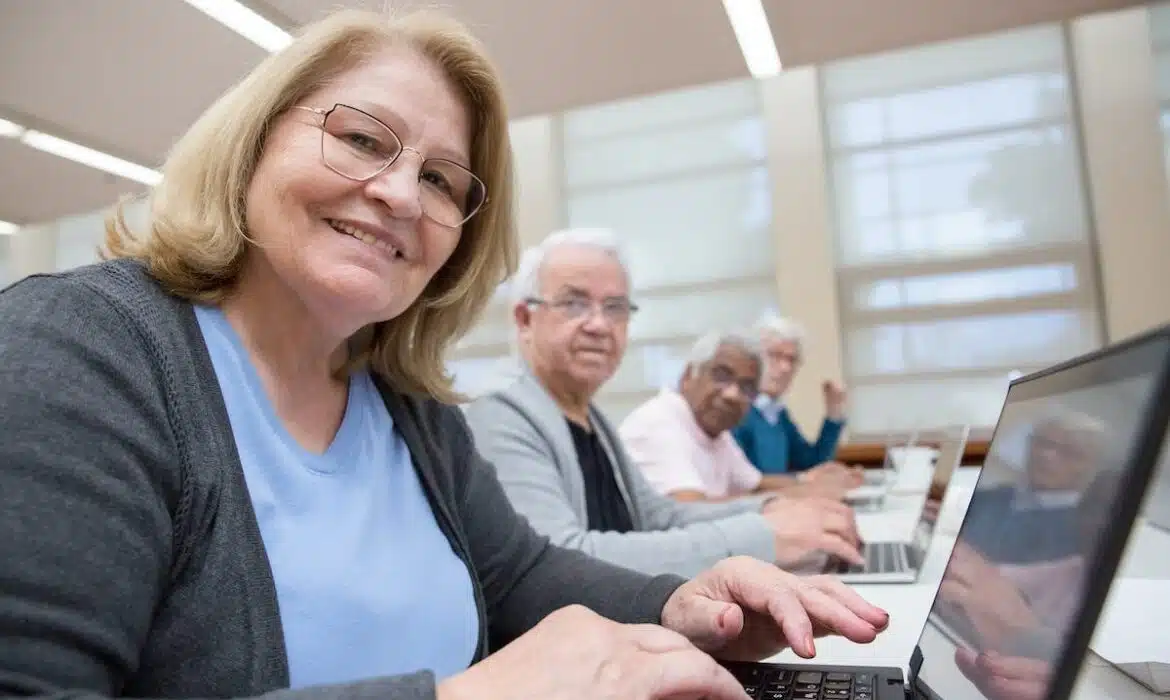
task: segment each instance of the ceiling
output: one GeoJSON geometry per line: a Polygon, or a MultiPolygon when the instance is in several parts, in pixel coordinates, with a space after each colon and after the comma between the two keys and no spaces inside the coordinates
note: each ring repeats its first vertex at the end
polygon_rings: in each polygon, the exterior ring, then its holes
{"type": "MultiPolygon", "coordinates": [[[[265,52],[180,0],[0,0],[0,117],[138,163],[157,168],[170,145],[213,99],[261,59],[265,52]]],[[[441,4],[469,24],[489,48],[503,72],[512,116],[524,116],[749,75],[720,0],[447,0],[441,4]]],[[[1137,0],[763,0],[783,63],[789,67],[1141,4],[1137,0]]],[[[0,221],[34,223],[98,209],[123,194],[143,188],[137,183],[31,149],[10,139],[0,139],[0,221]]],[[[386,0],[247,0],[246,4],[277,23],[290,29],[341,5],[381,8],[386,0]]],[[[418,0],[398,0],[396,7],[424,4],[418,0]]]]}

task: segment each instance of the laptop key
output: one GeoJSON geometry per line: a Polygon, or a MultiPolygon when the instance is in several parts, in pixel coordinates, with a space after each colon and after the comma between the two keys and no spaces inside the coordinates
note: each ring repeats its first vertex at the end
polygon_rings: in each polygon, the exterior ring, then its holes
{"type": "Polygon", "coordinates": [[[813,671],[804,671],[796,674],[796,682],[804,684],[818,684],[822,681],[823,675],[821,672],[813,671]]]}

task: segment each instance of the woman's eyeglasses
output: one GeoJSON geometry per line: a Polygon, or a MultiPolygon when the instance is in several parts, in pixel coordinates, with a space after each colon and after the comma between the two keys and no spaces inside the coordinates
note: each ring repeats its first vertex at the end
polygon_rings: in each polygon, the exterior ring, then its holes
{"type": "MultiPolygon", "coordinates": [[[[295,107],[321,116],[321,153],[324,164],[339,175],[355,181],[367,181],[388,169],[407,148],[390,127],[366,112],[343,104],[335,104],[330,110],[301,106],[295,107]]],[[[421,209],[426,216],[441,225],[453,228],[460,227],[480,210],[487,199],[486,184],[465,167],[447,159],[431,158],[424,161],[419,172],[421,209]]]]}

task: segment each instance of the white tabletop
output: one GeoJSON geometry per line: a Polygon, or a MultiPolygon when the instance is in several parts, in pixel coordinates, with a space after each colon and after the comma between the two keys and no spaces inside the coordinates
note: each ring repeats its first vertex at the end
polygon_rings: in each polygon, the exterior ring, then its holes
{"type": "MultiPolygon", "coordinates": [[[[816,659],[805,660],[786,650],[771,660],[788,664],[841,664],[901,668],[904,672],[922,631],[978,476],[978,468],[963,467],[956,472],[942,508],[937,529],[918,581],[912,584],[859,584],[853,586],[864,598],[888,611],[891,616],[890,626],[875,642],[868,645],[853,644],[837,636],[818,640],[816,659]]],[[[916,493],[902,493],[889,497],[880,512],[859,512],[858,523],[863,538],[870,541],[893,540],[908,540],[919,515],[924,495],[924,487],[916,493]]],[[[1079,700],[1127,700],[1159,697],[1108,664],[1091,652],[1084,665],[1073,697],[1079,700]]],[[[1127,569],[1131,566],[1140,571],[1141,562],[1170,560],[1163,548],[1156,558],[1134,553],[1137,546],[1147,553],[1164,542],[1147,534],[1134,537],[1122,575],[1132,575],[1127,569]]]]}

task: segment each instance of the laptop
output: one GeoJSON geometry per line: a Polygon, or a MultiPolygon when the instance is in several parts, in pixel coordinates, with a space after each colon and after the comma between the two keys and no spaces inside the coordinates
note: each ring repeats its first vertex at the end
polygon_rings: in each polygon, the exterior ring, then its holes
{"type": "Polygon", "coordinates": [[[885,452],[882,466],[877,469],[868,469],[863,472],[865,486],[879,486],[896,481],[898,465],[893,456],[898,448],[910,449],[916,446],[918,433],[916,429],[909,434],[906,442],[900,446],[896,444],[897,436],[893,434],[888,434],[884,446],[885,452]]]}
{"type": "MultiPolygon", "coordinates": [[[[930,503],[925,499],[911,541],[881,541],[865,542],[862,553],[866,564],[856,566],[835,558],[830,560],[825,572],[836,574],[846,583],[912,583],[916,581],[934,535],[936,527],[936,514],[930,503]]],[[[969,434],[969,426],[963,426],[953,434],[946,437],[941,441],[932,480],[940,501],[945,500],[946,490],[955,471],[961,464],[969,434]]]]}
{"type": "MultiPolygon", "coordinates": [[[[956,556],[961,552],[991,550],[1000,542],[971,539],[973,521],[999,512],[1004,504],[1028,503],[1001,499],[1004,482],[983,468],[948,565],[904,675],[902,668],[727,662],[726,667],[741,680],[748,695],[759,700],[804,700],[834,698],[841,700],[997,700],[986,676],[986,663],[972,664],[976,651],[1023,661],[1032,672],[1030,698],[1056,700],[1069,697],[1151,477],[1170,419],[1170,325],[1157,330],[1011,382],[989,454],[997,453],[996,436],[1047,411],[1074,411],[1092,414],[1105,425],[1104,442],[1091,474],[1082,472],[1083,462],[1067,459],[1039,461],[1031,486],[1039,488],[1041,474],[1048,484],[1078,482],[1085,498],[1090,486],[1108,482],[1112,487],[1093,491],[1090,510],[1101,522],[1071,521],[1057,517],[1032,520],[1056,528],[1052,535],[1077,542],[1081,553],[1058,580],[1078,584],[1061,590],[1033,580],[1025,598],[1026,615],[1017,606],[1000,616],[985,614],[1000,599],[980,598],[980,591],[1013,589],[988,585],[994,579],[1015,576],[1021,595],[1026,587],[1025,579],[1047,565],[1068,567],[1068,559],[989,568],[976,586],[967,587],[956,556]],[[1140,410],[1125,416],[1108,410],[1110,395],[1119,383],[1137,379],[1143,386],[1140,410]],[[1063,608],[1044,598],[1064,593],[1063,608]],[[1041,602],[1053,610],[1040,610],[1041,602]]],[[[1011,529],[997,531],[1000,539],[1011,539],[1011,529]]],[[[1034,454],[1058,454],[1050,446],[1034,454]]]]}
{"type": "Polygon", "coordinates": [[[898,486],[904,466],[901,461],[912,459],[918,444],[918,430],[911,433],[906,442],[900,445],[896,443],[895,436],[887,437],[882,467],[876,469],[868,469],[863,471],[863,483],[847,492],[843,501],[852,506],[862,508],[872,508],[881,507],[886,499],[898,486]]]}

